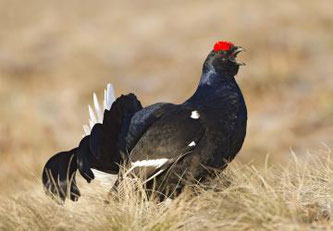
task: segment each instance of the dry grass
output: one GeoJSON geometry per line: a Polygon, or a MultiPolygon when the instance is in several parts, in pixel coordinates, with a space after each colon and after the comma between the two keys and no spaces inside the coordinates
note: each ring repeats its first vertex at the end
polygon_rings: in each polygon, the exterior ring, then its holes
{"type": "Polygon", "coordinates": [[[194,185],[190,187],[179,197],[172,201],[159,203],[153,198],[147,199],[142,189],[135,189],[141,182],[127,179],[122,186],[121,193],[111,195],[109,203],[105,203],[107,191],[101,187],[83,187],[84,194],[77,203],[67,202],[65,206],[59,206],[44,195],[40,188],[32,181],[30,189],[10,197],[0,199],[0,229],[9,230],[296,230],[332,229],[333,203],[333,158],[332,152],[328,149],[320,151],[320,159],[314,155],[309,155],[306,161],[301,161],[294,154],[290,155],[293,160],[285,166],[274,166],[267,158],[263,169],[257,169],[253,165],[236,163],[229,167],[227,171],[217,174],[217,178],[204,185],[194,185]]]}

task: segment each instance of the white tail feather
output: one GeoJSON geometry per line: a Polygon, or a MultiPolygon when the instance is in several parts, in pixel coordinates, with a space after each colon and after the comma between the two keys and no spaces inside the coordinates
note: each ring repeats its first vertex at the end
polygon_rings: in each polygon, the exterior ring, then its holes
{"type": "Polygon", "coordinates": [[[103,119],[103,112],[101,108],[100,107],[96,93],[93,94],[93,99],[95,111],[97,116],[97,121],[98,123],[102,123],[103,119]]]}
{"type": "Polygon", "coordinates": [[[90,135],[90,127],[87,125],[83,125],[84,135],[85,136],[90,135]]]}
{"type": "MultiPolygon", "coordinates": [[[[103,121],[104,114],[104,110],[110,110],[110,109],[112,105],[115,100],[114,90],[112,84],[108,84],[106,90],[104,90],[103,111],[102,110],[98,101],[97,95],[94,92],[93,96],[93,100],[94,110],[93,109],[90,105],[88,107],[90,120],[89,118],[89,124],[83,125],[84,135],[85,136],[90,134],[93,127],[96,123],[102,123],[103,121]]],[[[112,187],[117,178],[117,175],[110,174],[99,171],[95,169],[92,169],[93,172],[95,176],[95,179],[97,179],[101,185],[106,187],[109,189],[112,187]]]]}
{"type": "Polygon", "coordinates": [[[113,102],[115,101],[114,89],[112,84],[109,84],[107,85],[106,98],[104,99],[106,107],[105,109],[110,110],[111,107],[113,102]]]}
{"type": "Polygon", "coordinates": [[[94,112],[91,106],[89,104],[88,108],[90,117],[90,120],[93,125],[97,123],[97,120],[94,112]]]}
{"type": "Polygon", "coordinates": [[[89,126],[90,132],[96,123],[91,120],[89,120],[89,126]]]}
{"type": "Polygon", "coordinates": [[[107,108],[107,102],[106,104],[107,99],[106,101],[107,95],[107,90],[104,90],[104,98],[103,102],[104,106],[104,110],[108,109],[107,108]]]}

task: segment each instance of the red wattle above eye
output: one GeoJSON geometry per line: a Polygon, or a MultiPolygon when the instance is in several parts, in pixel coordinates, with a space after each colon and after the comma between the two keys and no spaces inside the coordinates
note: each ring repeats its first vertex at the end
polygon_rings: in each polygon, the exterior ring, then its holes
{"type": "Polygon", "coordinates": [[[217,52],[221,50],[226,51],[230,50],[231,47],[235,45],[231,42],[225,41],[218,41],[214,46],[214,51],[217,52]]]}

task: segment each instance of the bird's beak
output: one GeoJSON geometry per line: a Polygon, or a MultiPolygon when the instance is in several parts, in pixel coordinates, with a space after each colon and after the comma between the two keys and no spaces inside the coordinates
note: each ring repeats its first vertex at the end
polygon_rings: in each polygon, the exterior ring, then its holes
{"type": "Polygon", "coordinates": [[[238,62],[236,59],[237,56],[240,52],[245,51],[247,51],[244,48],[240,47],[235,47],[235,49],[231,52],[233,53],[229,56],[229,60],[235,63],[240,66],[242,66],[247,65],[243,62],[238,62]]]}
{"type": "Polygon", "coordinates": [[[237,55],[238,54],[243,51],[246,51],[245,48],[240,47],[236,47],[236,48],[233,52],[233,53],[236,57],[237,55]]]}

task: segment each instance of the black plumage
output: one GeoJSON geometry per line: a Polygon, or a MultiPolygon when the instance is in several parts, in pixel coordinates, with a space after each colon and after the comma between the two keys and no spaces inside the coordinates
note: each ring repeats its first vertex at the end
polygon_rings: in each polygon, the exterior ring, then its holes
{"type": "Polygon", "coordinates": [[[75,176],[77,169],[76,156],[77,148],[76,148],[66,152],[61,152],[55,155],[49,159],[45,165],[43,172],[42,178],[43,184],[46,190],[46,193],[57,199],[64,201],[67,196],[69,196],[71,200],[76,201],[80,196],[80,192],[76,184],[75,176]]]}
{"type": "MultiPolygon", "coordinates": [[[[224,169],[239,151],[243,143],[246,132],[247,112],[245,103],[240,89],[234,77],[242,63],[238,63],[235,58],[242,49],[227,42],[218,42],[210,53],[204,63],[202,75],[197,89],[193,95],[182,104],[158,103],[144,108],[133,94],[119,97],[113,104],[110,110],[105,110],[103,123],[95,125],[90,135],[83,138],[78,148],[71,151],[77,165],[71,168],[70,174],[74,175],[77,167],[81,174],[89,183],[94,177],[91,168],[110,173],[118,174],[120,165],[125,165],[135,173],[144,171],[144,178],[147,188],[151,189],[153,187],[166,196],[177,195],[186,183],[204,180],[210,173],[210,169],[224,169]]],[[[60,174],[62,180],[64,176],[60,162],[68,166],[68,153],[61,153],[65,158],[50,158],[44,169],[44,173],[51,170],[53,178],[60,174]]],[[[57,182],[44,180],[47,176],[43,173],[44,186],[52,193],[57,189],[67,189],[61,181],[57,182]]],[[[74,182],[73,191],[79,196],[78,190],[74,182]]],[[[61,199],[65,200],[62,194],[61,199]]]]}

